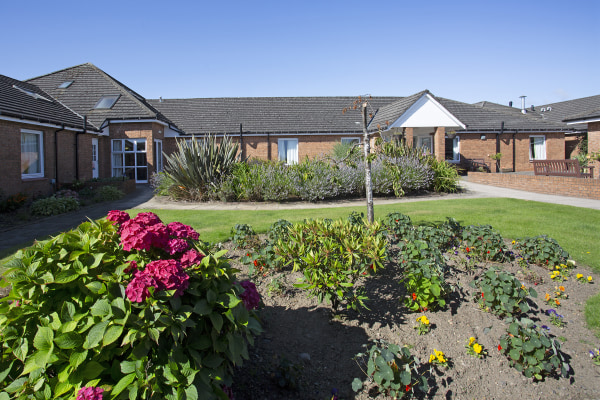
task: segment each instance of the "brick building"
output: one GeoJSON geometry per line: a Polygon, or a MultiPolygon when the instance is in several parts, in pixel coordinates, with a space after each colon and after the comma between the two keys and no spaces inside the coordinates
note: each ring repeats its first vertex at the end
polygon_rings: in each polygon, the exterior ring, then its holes
{"type": "MultiPolygon", "coordinates": [[[[362,142],[363,127],[361,110],[342,111],[355,103],[356,97],[302,97],[147,99],[90,63],[71,67],[19,83],[22,87],[39,94],[38,98],[12,87],[17,82],[6,77],[0,102],[0,135],[9,145],[0,150],[4,174],[0,178],[0,188],[6,193],[25,191],[48,192],[74,180],[126,176],[141,184],[147,182],[152,174],[163,169],[164,155],[176,151],[177,141],[209,135],[220,137],[227,135],[240,143],[243,157],[296,162],[330,152],[337,142],[362,142]],[[21,164],[31,156],[26,150],[17,151],[18,138],[23,130],[38,131],[43,143],[43,175],[25,176],[21,164]],[[42,111],[38,105],[51,103],[62,111],[42,111]],[[28,106],[23,99],[35,103],[28,106]]],[[[598,133],[598,121],[591,118],[564,122],[568,116],[600,108],[600,96],[526,109],[486,102],[468,104],[439,97],[426,90],[406,97],[373,97],[368,99],[368,131],[387,140],[401,141],[430,152],[440,159],[468,167],[479,161],[495,172],[496,166],[490,155],[502,153],[500,168],[512,171],[532,171],[532,159],[563,159],[570,156],[575,143],[590,130],[598,133]]]]}

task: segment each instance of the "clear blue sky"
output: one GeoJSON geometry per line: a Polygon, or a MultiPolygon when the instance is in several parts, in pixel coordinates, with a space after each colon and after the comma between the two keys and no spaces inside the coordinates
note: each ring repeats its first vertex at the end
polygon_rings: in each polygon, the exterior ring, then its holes
{"type": "Polygon", "coordinates": [[[470,103],[485,100],[506,104],[511,100],[518,106],[520,95],[527,95],[527,105],[538,105],[600,94],[600,0],[418,1],[337,0],[273,1],[153,1],[114,0],[41,1],[4,1],[1,8],[3,49],[0,59],[0,74],[23,80],[86,62],[91,62],[147,98],[279,96],[351,96],[364,94],[406,96],[428,88],[436,95],[470,103]]]}

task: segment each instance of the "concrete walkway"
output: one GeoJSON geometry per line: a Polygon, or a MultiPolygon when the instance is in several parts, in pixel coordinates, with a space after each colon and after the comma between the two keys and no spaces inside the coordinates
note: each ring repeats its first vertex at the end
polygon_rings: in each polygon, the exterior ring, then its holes
{"type": "MultiPolygon", "coordinates": [[[[0,251],[29,245],[36,239],[42,239],[48,236],[72,229],[89,219],[96,219],[104,217],[111,210],[142,209],[219,210],[285,210],[319,208],[357,206],[365,205],[365,199],[332,201],[313,203],[302,202],[266,203],[257,202],[231,203],[214,202],[200,203],[176,202],[169,201],[163,198],[154,197],[151,188],[147,185],[138,185],[135,192],[118,201],[98,204],[91,206],[85,207],[75,212],[46,218],[28,224],[6,229],[0,227],[0,251]]],[[[419,201],[429,201],[453,199],[504,197],[574,206],[600,210],[600,200],[593,200],[570,197],[539,194],[535,193],[472,183],[462,179],[461,186],[464,190],[460,193],[409,197],[411,198],[375,199],[374,205],[392,204],[419,201]]]]}

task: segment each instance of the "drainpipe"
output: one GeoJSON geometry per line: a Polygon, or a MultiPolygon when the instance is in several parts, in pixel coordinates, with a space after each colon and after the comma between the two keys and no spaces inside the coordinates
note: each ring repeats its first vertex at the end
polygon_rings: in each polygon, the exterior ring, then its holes
{"type": "Polygon", "coordinates": [[[76,132],[75,137],[76,141],[75,142],[75,162],[76,180],[79,180],[79,150],[78,152],[79,146],[79,139],[78,139],[80,134],[85,134],[87,130],[87,116],[84,116],[83,127],[83,132],[76,132]]]}
{"type": "Polygon", "coordinates": [[[243,130],[241,122],[240,125],[240,132],[239,130],[240,136],[240,159],[242,160],[244,159],[244,155],[243,138],[243,130]]]}
{"type": "Polygon", "coordinates": [[[60,129],[54,131],[54,152],[55,160],[54,158],[55,164],[55,172],[54,189],[56,192],[59,188],[58,173],[58,150],[57,137],[57,133],[64,130],[65,126],[66,125],[62,124],[60,129]]]}
{"type": "MultiPolygon", "coordinates": [[[[501,124],[500,132],[496,134],[496,154],[500,153],[500,137],[503,133],[504,129],[504,121],[502,121],[501,124]]],[[[497,173],[500,172],[500,160],[496,160],[496,171],[497,173]]]]}
{"type": "Polygon", "coordinates": [[[268,158],[269,162],[271,159],[271,147],[270,136],[270,132],[267,132],[267,144],[268,158]]]}
{"type": "Polygon", "coordinates": [[[516,142],[515,144],[516,137],[517,132],[518,134],[518,129],[513,132],[512,138],[513,144],[513,150],[512,154],[513,162],[513,172],[516,172],[516,142]]]}

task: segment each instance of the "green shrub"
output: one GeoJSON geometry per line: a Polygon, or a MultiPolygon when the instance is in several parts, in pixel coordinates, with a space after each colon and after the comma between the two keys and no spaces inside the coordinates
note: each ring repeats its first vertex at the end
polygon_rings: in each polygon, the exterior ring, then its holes
{"type": "MultiPolygon", "coordinates": [[[[364,353],[359,353],[354,358],[367,377],[369,383],[375,384],[378,392],[389,398],[396,399],[403,398],[405,395],[412,396],[417,388],[421,393],[426,393],[429,389],[427,378],[419,373],[418,359],[411,355],[408,347],[403,347],[390,343],[375,340],[371,348],[364,353]]],[[[355,392],[363,391],[363,383],[361,379],[355,378],[352,383],[352,387],[355,392]]],[[[366,344],[362,347],[368,347],[366,344]]]]}
{"type": "Polygon", "coordinates": [[[435,192],[454,193],[459,190],[459,183],[460,177],[457,168],[453,165],[444,160],[439,160],[434,156],[430,156],[428,159],[428,163],[434,172],[433,183],[433,188],[435,192]]]}
{"type": "Polygon", "coordinates": [[[541,380],[546,376],[551,376],[556,375],[558,371],[562,377],[568,377],[570,370],[570,366],[566,361],[565,356],[560,349],[561,344],[558,340],[549,337],[545,331],[544,327],[536,327],[530,319],[523,319],[518,322],[511,323],[506,334],[500,338],[500,345],[498,349],[507,356],[510,365],[522,373],[528,378],[532,377],[536,380],[541,380]]]}
{"type": "Polygon", "coordinates": [[[469,249],[467,252],[472,257],[477,257],[484,260],[505,261],[507,249],[502,236],[489,225],[471,225],[466,227],[462,231],[462,238],[464,246],[469,249]]]}
{"type": "Polygon", "coordinates": [[[164,172],[174,183],[170,190],[174,194],[197,200],[204,198],[210,190],[214,190],[230,173],[238,158],[239,144],[233,143],[230,137],[225,136],[219,145],[215,136],[209,136],[201,139],[193,137],[190,141],[180,140],[177,144],[177,151],[170,155],[165,155],[166,161],[164,172]]]}
{"type": "Polygon", "coordinates": [[[289,230],[293,225],[288,221],[283,219],[279,219],[279,220],[273,223],[268,230],[267,234],[268,238],[271,243],[275,243],[279,240],[286,240],[289,236],[289,230]]]}
{"type": "Polygon", "coordinates": [[[366,298],[361,289],[354,286],[361,276],[374,272],[382,266],[387,257],[385,240],[382,236],[380,225],[376,223],[369,225],[356,225],[346,221],[309,220],[292,226],[287,240],[279,240],[276,244],[276,252],[284,265],[292,264],[294,270],[300,270],[303,274],[302,282],[294,286],[307,290],[311,296],[317,296],[319,302],[330,301],[334,312],[345,301],[347,308],[358,310],[358,306],[365,307],[364,302],[366,298]]]}
{"type": "Polygon", "coordinates": [[[508,272],[492,267],[480,277],[469,283],[471,287],[478,289],[474,296],[481,308],[501,317],[512,315],[510,316],[528,312],[530,308],[527,303],[527,295],[537,298],[537,293],[534,288],[526,289],[518,279],[508,272]]]}
{"type": "Polygon", "coordinates": [[[231,239],[237,247],[246,248],[251,247],[257,243],[257,239],[256,234],[252,227],[247,224],[236,224],[231,230],[231,239]]]}
{"type": "Polygon", "coordinates": [[[440,309],[444,308],[446,304],[445,297],[449,293],[449,289],[443,277],[431,263],[427,260],[422,260],[409,263],[403,278],[401,282],[403,282],[407,293],[407,297],[405,297],[405,304],[412,312],[440,309]]]}
{"type": "Polygon", "coordinates": [[[10,399],[73,399],[82,387],[95,387],[108,393],[104,398],[197,398],[208,399],[225,398],[223,388],[231,385],[233,368],[248,357],[247,346],[261,329],[253,310],[261,300],[252,283],[234,284],[234,271],[223,257],[224,251],[212,255],[197,240],[197,233],[183,224],[173,223],[166,226],[152,213],[140,214],[132,221],[126,213],[112,212],[108,215],[118,226],[104,219],[80,225],[76,230],[64,233],[20,251],[9,262],[5,278],[13,286],[9,296],[0,303],[0,324],[2,356],[0,360],[0,391],[8,393],[10,399]]]}
{"type": "Polygon", "coordinates": [[[11,195],[3,199],[2,193],[0,191],[0,213],[12,212],[17,210],[23,206],[27,202],[28,196],[23,193],[19,193],[11,195]]]}
{"type": "Polygon", "coordinates": [[[153,190],[156,195],[163,196],[171,196],[170,188],[174,185],[174,181],[168,176],[163,172],[158,173],[153,173],[150,179],[150,183],[149,183],[153,190]]]}
{"type": "Polygon", "coordinates": [[[402,214],[398,212],[391,212],[385,217],[383,221],[383,225],[386,229],[389,237],[395,242],[407,236],[408,234],[413,228],[410,217],[406,215],[402,214]]]}
{"type": "Polygon", "coordinates": [[[50,197],[48,198],[40,199],[33,202],[31,206],[31,213],[34,215],[48,216],[61,214],[79,209],[80,205],[78,200],[74,198],[67,198],[69,197],[62,198],[50,197]]]}
{"type": "Polygon", "coordinates": [[[112,201],[118,200],[124,197],[124,193],[116,187],[111,185],[105,185],[107,186],[102,186],[96,189],[96,198],[99,202],[112,201]]]}
{"type": "Polygon", "coordinates": [[[517,250],[522,257],[530,263],[538,264],[546,267],[552,269],[557,265],[565,263],[569,256],[568,252],[561,247],[556,240],[545,235],[539,235],[541,236],[531,237],[519,238],[514,245],[515,250],[517,250]]]}

